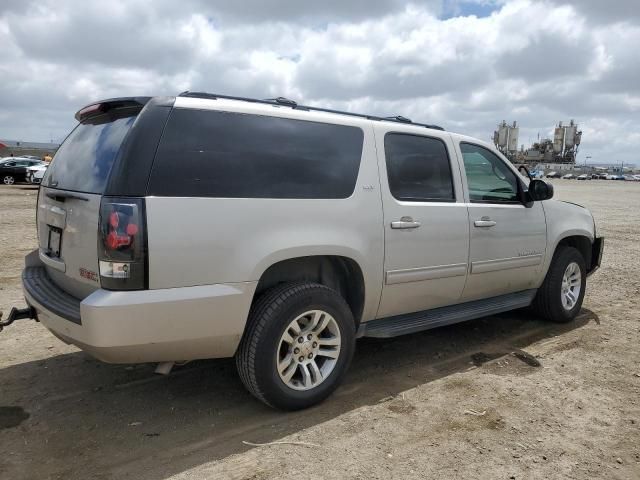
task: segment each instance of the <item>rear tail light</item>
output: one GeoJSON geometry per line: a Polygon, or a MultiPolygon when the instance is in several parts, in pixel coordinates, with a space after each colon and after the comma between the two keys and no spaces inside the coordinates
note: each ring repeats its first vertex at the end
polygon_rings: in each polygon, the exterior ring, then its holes
{"type": "Polygon", "coordinates": [[[102,288],[113,290],[137,290],[147,288],[147,244],[145,222],[144,199],[138,198],[125,198],[103,197],[100,209],[100,222],[98,244],[98,251],[100,278],[102,288]]]}

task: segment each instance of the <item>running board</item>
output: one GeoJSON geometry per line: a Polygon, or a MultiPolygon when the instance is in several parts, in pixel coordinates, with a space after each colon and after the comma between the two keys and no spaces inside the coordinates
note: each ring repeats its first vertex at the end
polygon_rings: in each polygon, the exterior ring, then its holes
{"type": "Polygon", "coordinates": [[[357,338],[364,337],[389,338],[474,319],[492,315],[529,306],[533,300],[537,291],[536,289],[519,292],[450,306],[373,320],[361,324],[357,333],[357,338]]]}

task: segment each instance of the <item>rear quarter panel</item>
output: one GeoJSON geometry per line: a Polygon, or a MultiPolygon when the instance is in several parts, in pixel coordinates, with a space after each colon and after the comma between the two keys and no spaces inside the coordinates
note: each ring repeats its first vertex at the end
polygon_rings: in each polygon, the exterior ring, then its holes
{"type": "Polygon", "coordinates": [[[268,267],[282,260],[313,255],[338,255],[354,259],[361,267],[365,283],[365,302],[362,321],[374,318],[377,310],[382,282],[382,266],[384,243],[380,191],[372,128],[363,121],[364,145],[360,168],[353,195],[346,199],[279,199],[152,197],[146,199],[149,256],[149,285],[151,289],[257,281],[268,267]]]}

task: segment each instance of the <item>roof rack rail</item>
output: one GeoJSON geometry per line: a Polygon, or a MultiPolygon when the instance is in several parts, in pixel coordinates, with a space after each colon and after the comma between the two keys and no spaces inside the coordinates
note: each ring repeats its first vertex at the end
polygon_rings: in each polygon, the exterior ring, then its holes
{"type": "Polygon", "coordinates": [[[297,102],[291,100],[284,97],[276,97],[278,98],[269,99],[265,99],[265,101],[270,102],[274,102],[278,104],[287,105],[293,107],[297,107],[297,102]]]}
{"type": "Polygon", "coordinates": [[[385,119],[405,123],[409,123],[409,124],[413,123],[410,119],[400,115],[396,115],[398,116],[385,117],[385,119]]]}
{"type": "Polygon", "coordinates": [[[337,110],[311,106],[301,105],[294,101],[283,97],[263,100],[245,97],[232,96],[199,92],[184,91],[177,96],[182,97],[198,98],[213,99],[223,99],[243,101],[262,104],[290,106],[293,109],[308,111],[315,111],[343,115],[368,119],[378,121],[387,121],[403,123],[442,131],[445,129],[437,125],[418,123],[400,115],[388,117],[382,117],[337,110]]]}

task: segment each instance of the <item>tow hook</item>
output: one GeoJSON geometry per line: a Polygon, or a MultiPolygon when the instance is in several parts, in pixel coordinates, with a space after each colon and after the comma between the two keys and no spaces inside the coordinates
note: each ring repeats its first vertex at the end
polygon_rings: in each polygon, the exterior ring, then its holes
{"type": "Polygon", "coordinates": [[[12,308],[6,320],[2,320],[3,313],[0,311],[0,332],[2,332],[4,328],[12,324],[14,321],[24,319],[33,319],[37,321],[37,311],[32,307],[31,306],[24,308],[20,309],[15,307],[12,308]]]}

